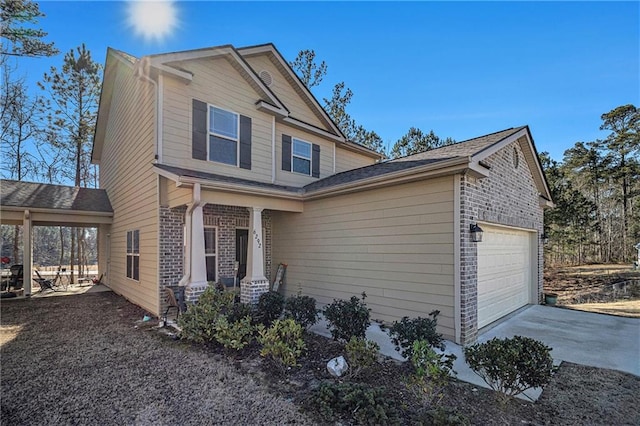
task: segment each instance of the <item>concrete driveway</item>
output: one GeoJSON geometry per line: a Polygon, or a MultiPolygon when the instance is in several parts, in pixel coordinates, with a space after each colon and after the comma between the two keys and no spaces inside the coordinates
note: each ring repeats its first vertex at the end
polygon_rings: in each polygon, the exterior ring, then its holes
{"type": "MultiPolygon", "coordinates": [[[[533,338],[543,342],[552,349],[551,353],[555,364],[565,361],[588,366],[618,370],[640,376],[640,319],[585,312],[541,305],[533,305],[518,312],[483,333],[479,337],[478,342],[485,342],[495,337],[502,338],[512,337],[518,335],[533,338]]],[[[458,379],[486,387],[483,381],[465,363],[461,347],[451,342],[447,342],[447,351],[458,355],[454,368],[458,373],[458,379]]],[[[528,397],[536,400],[542,390],[536,389],[526,393],[528,397]]]]}

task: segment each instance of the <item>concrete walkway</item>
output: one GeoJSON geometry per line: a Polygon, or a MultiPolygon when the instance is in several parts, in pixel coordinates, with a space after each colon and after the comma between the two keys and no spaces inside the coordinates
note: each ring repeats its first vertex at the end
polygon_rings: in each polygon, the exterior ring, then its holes
{"type": "MultiPolygon", "coordinates": [[[[552,348],[551,354],[556,365],[563,361],[595,367],[619,370],[640,376],[640,319],[584,312],[540,305],[534,305],[525,308],[480,334],[478,342],[485,342],[495,337],[504,338],[518,335],[533,338],[541,341],[552,348]]],[[[446,352],[455,354],[457,358],[454,367],[458,379],[483,387],[488,387],[481,378],[470,369],[464,360],[462,347],[452,342],[446,341],[446,352]]],[[[382,354],[400,360],[405,360],[395,349],[387,332],[374,323],[368,329],[367,338],[377,342],[380,346],[382,354]]],[[[330,337],[325,320],[322,319],[310,330],[318,334],[330,337]]],[[[520,397],[535,400],[541,395],[542,389],[531,389],[520,397]]]]}

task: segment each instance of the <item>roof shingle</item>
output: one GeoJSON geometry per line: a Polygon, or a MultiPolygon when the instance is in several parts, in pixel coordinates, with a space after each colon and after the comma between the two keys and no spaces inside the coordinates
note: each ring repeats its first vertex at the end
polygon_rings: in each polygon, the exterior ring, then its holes
{"type": "Polygon", "coordinates": [[[49,184],[1,179],[0,184],[0,206],[5,207],[35,208],[77,211],[86,211],[108,213],[114,213],[105,189],[82,188],[49,184]]]}

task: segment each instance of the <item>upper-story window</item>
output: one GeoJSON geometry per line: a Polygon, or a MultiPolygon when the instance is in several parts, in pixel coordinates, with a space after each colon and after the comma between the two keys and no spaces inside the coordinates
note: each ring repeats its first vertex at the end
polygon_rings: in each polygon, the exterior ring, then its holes
{"type": "Polygon", "coordinates": [[[212,106],[209,106],[209,160],[237,166],[239,153],[239,115],[233,112],[212,106]]]}
{"type": "Polygon", "coordinates": [[[311,175],[312,149],[312,144],[298,139],[293,138],[292,143],[292,171],[303,174],[307,175],[311,175]]]}

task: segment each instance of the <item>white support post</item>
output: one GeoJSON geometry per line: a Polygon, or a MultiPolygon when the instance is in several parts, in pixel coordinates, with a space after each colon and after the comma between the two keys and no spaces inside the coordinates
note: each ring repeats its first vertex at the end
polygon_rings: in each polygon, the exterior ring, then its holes
{"type": "Polygon", "coordinates": [[[191,302],[195,302],[206,289],[208,285],[206,278],[206,265],[205,252],[204,231],[203,208],[200,193],[201,189],[200,184],[196,183],[193,188],[193,201],[187,210],[187,223],[188,243],[186,247],[187,252],[185,258],[189,264],[185,268],[187,272],[179,284],[183,286],[186,282],[185,297],[186,301],[191,302]]]}
{"type": "Polygon", "coordinates": [[[269,291],[269,282],[265,276],[264,271],[263,243],[264,244],[262,229],[262,208],[253,207],[248,209],[250,214],[249,223],[250,221],[249,240],[247,252],[247,264],[246,275],[241,282],[241,302],[246,303],[256,304],[261,294],[269,291]]]}
{"type": "Polygon", "coordinates": [[[25,296],[31,296],[32,286],[33,261],[32,258],[32,224],[29,210],[25,210],[23,222],[23,287],[25,296]]]}

